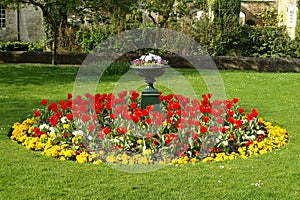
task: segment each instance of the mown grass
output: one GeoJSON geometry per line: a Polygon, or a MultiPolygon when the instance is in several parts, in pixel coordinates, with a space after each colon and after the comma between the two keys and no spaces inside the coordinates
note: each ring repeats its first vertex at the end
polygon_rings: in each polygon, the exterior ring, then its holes
{"type": "MultiPolygon", "coordinates": [[[[12,65],[0,65],[0,168],[0,199],[140,199],[299,199],[300,193],[300,136],[299,132],[300,116],[299,108],[300,100],[300,74],[292,73],[261,73],[245,71],[220,71],[226,90],[227,99],[236,97],[240,100],[239,104],[248,111],[253,107],[257,108],[261,117],[288,130],[290,137],[289,143],[283,148],[261,156],[216,163],[208,163],[190,164],[178,166],[168,166],[156,171],[145,173],[128,173],[115,170],[105,165],[80,164],[73,162],[65,162],[44,156],[38,152],[28,151],[22,146],[10,140],[6,135],[13,123],[26,117],[34,108],[38,107],[41,99],[59,100],[65,98],[66,94],[73,91],[73,85],[79,67],[73,66],[12,65]]],[[[188,69],[180,69],[179,72],[184,75],[194,88],[197,93],[207,92],[196,71],[188,69]]],[[[120,76],[103,76],[100,84],[99,92],[109,92],[113,90],[120,76]]]]}

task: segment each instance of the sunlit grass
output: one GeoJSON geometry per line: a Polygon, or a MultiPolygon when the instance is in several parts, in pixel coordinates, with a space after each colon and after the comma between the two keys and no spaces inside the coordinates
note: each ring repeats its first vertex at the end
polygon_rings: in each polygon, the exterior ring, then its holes
{"type": "MultiPolygon", "coordinates": [[[[41,99],[58,100],[65,98],[68,93],[72,93],[78,67],[74,66],[9,65],[0,65],[0,117],[0,168],[0,199],[157,199],[298,199],[300,195],[300,136],[299,132],[300,116],[299,108],[300,102],[300,74],[294,73],[261,73],[245,71],[220,71],[223,80],[228,100],[234,97],[239,98],[239,104],[248,111],[253,107],[257,108],[260,116],[288,130],[290,137],[289,143],[284,147],[261,156],[218,163],[208,163],[190,164],[179,166],[168,166],[156,171],[142,174],[128,173],[112,169],[105,165],[80,164],[73,162],[65,162],[42,155],[38,152],[28,151],[22,146],[10,140],[6,135],[13,123],[26,117],[38,106],[41,99]]],[[[209,92],[202,77],[195,71],[188,69],[177,70],[190,84],[197,95],[209,92]]],[[[102,77],[97,87],[97,92],[109,92],[114,91],[116,87],[122,88],[120,75],[107,75],[102,77]]],[[[157,88],[166,92],[170,91],[169,87],[163,85],[157,80],[157,88]]],[[[141,85],[139,89],[145,87],[141,85]]]]}

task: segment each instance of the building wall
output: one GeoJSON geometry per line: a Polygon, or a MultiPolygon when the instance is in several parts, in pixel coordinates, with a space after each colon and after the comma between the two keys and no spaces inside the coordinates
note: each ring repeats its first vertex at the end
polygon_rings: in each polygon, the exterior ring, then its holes
{"type": "Polygon", "coordinates": [[[286,25],[288,31],[291,37],[294,38],[295,36],[295,31],[297,16],[297,4],[296,0],[279,0],[278,8],[278,12],[283,15],[282,16],[283,20],[281,25],[286,25]]]}
{"type": "Polygon", "coordinates": [[[250,19],[255,21],[255,25],[256,24],[260,25],[261,23],[259,19],[255,18],[255,15],[259,13],[260,13],[263,8],[278,8],[278,1],[273,0],[265,1],[261,0],[263,1],[242,1],[241,4],[241,12],[243,12],[246,14],[245,21],[249,20],[250,19]]]}
{"type": "MultiPolygon", "coordinates": [[[[19,16],[20,37],[19,40],[27,42],[31,41],[32,42],[41,40],[42,37],[44,32],[42,26],[42,14],[41,10],[36,8],[32,6],[28,6],[20,9],[19,16]]],[[[6,10],[6,28],[2,28],[0,31],[1,40],[4,41],[14,41],[18,40],[18,25],[17,14],[17,10],[7,9],[6,10]]]]}
{"type": "Polygon", "coordinates": [[[246,14],[245,19],[246,22],[248,19],[252,19],[257,22],[256,23],[256,24],[260,24],[259,20],[255,18],[254,14],[260,13],[262,8],[275,8],[281,16],[283,21],[278,24],[279,25],[283,25],[287,27],[287,30],[292,39],[295,35],[296,17],[297,10],[296,1],[298,0],[247,0],[249,1],[245,0],[241,2],[242,9],[240,10],[246,14]]]}

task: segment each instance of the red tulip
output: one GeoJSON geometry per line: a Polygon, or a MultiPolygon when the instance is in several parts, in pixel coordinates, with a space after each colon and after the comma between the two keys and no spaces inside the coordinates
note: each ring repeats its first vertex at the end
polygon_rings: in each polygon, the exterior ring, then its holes
{"type": "Polygon", "coordinates": [[[41,100],[40,104],[45,105],[47,104],[48,100],[44,99],[42,100],[41,100]]]}

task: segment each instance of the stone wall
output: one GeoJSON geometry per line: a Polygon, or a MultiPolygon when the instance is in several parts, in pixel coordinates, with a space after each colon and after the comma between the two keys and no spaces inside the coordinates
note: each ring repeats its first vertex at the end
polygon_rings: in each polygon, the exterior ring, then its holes
{"type": "MultiPolygon", "coordinates": [[[[177,56],[170,55],[168,56],[163,56],[163,58],[169,60],[169,64],[174,68],[194,68],[188,60],[200,61],[202,64],[201,69],[214,69],[208,65],[214,64],[218,69],[223,70],[248,70],[262,72],[295,72],[300,73],[300,59],[274,58],[264,58],[242,57],[228,57],[224,56],[214,57],[204,56],[199,59],[199,57],[194,58],[192,57],[187,60],[181,57],[177,56]]],[[[0,63],[36,63],[51,64],[51,52],[0,52],[0,63]]],[[[58,54],[58,64],[81,65],[89,54],[83,53],[67,53],[65,54],[58,54]]],[[[117,59],[128,62],[138,57],[138,55],[127,54],[129,55],[122,55],[117,59]]],[[[106,56],[112,56],[110,55],[103,55],[101,54],[94,57],[96,61],[105,59],[106,56]]]]}
{"type": "Polygon", "coordinates": [[[5,10],[6,18],[6,27],[1,29],[1,40],[4,41],[13,41],[17,40],[17,27],[16,18],[17,14],[16,10],[7,9],[5,10]]]}
{"type": "MultiPolygon", "coordinates": [[[[42,26],[42,14],[41,10],[32,6],[28,6],[26,7],[22,7],[20,10],[19,18],[20,36],[20,40],[23,41],[28,42],[32,42],[41,40],[42,37],[44,32],[42,26]]],[[[17,11],[15,10],[10,9],[6,9],[6,28],[2,28],[0,36],[1,36],[0,40],[5,41],[16,41],[18,38],[18,28],[17,11]]]]}
{"type": "Polygon", "coordinates": [[[264,58],[242,57],[228,57],[222,56],[220,57],[213,57],[213,59],[216,64],[220,70],[248,70],[262,72],[295,72],[299,73],[300,71],[300,59],[282,58],[264,58]]]}

